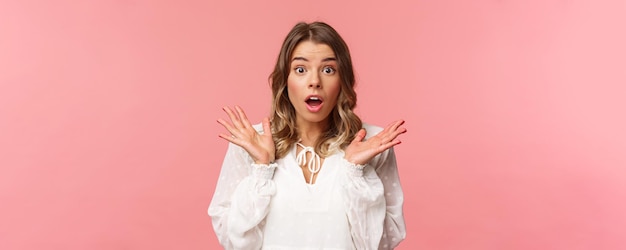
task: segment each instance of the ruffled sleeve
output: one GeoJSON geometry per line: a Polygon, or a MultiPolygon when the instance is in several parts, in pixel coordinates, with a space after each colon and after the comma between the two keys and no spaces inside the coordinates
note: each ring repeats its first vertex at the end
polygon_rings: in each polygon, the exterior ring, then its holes
{"type": "Polygon", "coordinates": [[[351,228],[351,233],[356,249],[393,249],[405,238],[406,232],[402,210],[403,200],[403,194],[399,180],[394,152],[392,148],[380,154],[366,165],[354,165],[343,159],[348,179],[344,185],[343,192],[345,199],[348,220],[351,228]]]}
{"type": "Polygon", "coordinates": [[[267,215],[271,198],[276,193],[276,188],[272,178],[277,164],[263,165],[254,164],[247,152],[240,147],[233,144],[229,144],[214,194],[208,210],[208,213],[212,220],[213,227],[220,243],[225,249],[261,249],[263,236],[260,224],[267,215]]]}

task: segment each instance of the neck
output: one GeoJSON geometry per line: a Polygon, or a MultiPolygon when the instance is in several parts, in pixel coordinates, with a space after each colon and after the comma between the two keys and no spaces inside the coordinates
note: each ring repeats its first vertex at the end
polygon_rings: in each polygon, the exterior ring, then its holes
{"type": "Polygon", "coordinates": [[[325,120],[321,122],[297,122],[298,130],[300,139],[302,144],[308,146],[314,146],[318,139],[326,130],[328,126],[327,120],[325,120]]]}

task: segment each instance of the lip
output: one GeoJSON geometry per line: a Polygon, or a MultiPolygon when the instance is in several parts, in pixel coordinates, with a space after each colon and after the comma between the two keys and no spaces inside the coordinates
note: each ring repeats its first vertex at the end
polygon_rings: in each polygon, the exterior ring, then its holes
{"type": "Polygon", "coordinates": [[[308,95],[305,99],[305,101],[311,98],[312,97],[316,97],[321,101],[323,102],[324,101],[323,97],[322,97],[319,95],[308,95]]]}
{"type": "Polygon", "coordinates": [[[305,103],[308,111],[315,113],[320,111],[324,104],[324,100],[321,96],[317,95],[310,95],[305,98],[305,103]],[[314,106],[310,106],[306,101],[307,99],[308,101],[311,97],[315,97],[319,99],[321,101],[320,105],[314,106]]]}

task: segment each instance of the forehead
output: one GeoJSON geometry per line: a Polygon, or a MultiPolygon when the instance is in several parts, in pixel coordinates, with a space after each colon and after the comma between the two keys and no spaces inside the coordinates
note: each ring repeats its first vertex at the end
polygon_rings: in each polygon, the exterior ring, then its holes
{"type": "Polygon", "coordinates": [[[329,45],[322,43],[317,43],[310,41],[302,41],[295,47],[291,57],[292,60],[297,57],[301,57],[306,58],[312,60],[317,60],[315,59],[322,60],[328,58],[335,58],[335,53],[329,45]]]}

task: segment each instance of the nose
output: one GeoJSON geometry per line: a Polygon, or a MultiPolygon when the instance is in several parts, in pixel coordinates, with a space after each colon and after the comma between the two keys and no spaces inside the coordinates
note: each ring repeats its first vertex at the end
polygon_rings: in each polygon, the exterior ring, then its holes
{"type": "Polygon", "coordinates": [[[318,73],[312,73],[310,77],[308,87],[311,88],[317,88],[317,89],[321,88],[320,78],[318,73]]]}

